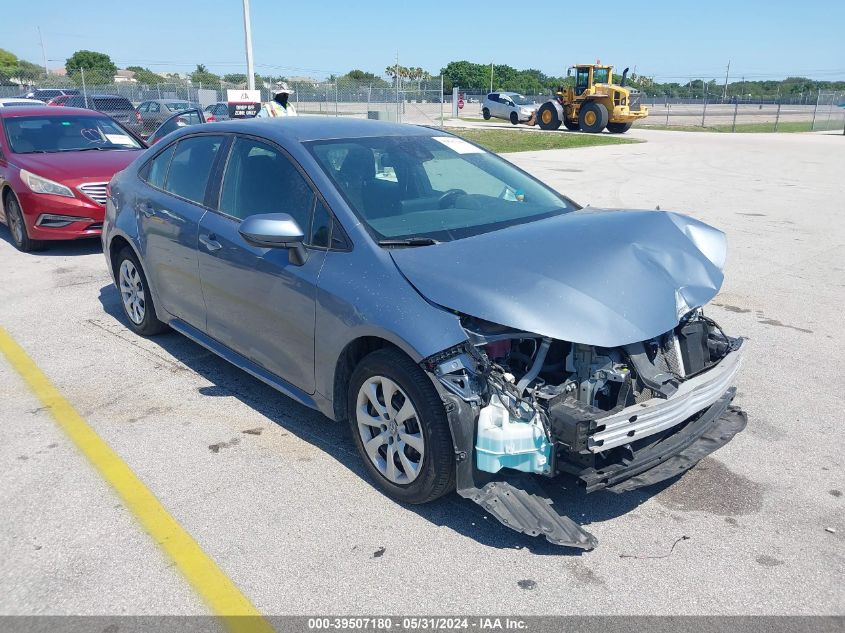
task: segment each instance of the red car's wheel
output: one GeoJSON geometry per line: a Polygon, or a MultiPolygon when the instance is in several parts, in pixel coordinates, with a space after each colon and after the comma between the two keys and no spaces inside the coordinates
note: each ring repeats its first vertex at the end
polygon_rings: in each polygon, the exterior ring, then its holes
{"type": "Polygon", "coordinates": [[[7,192],[4,200],[4,204],[6,219],[12,238],[13,243],[17,249],[23,252],[30,252],[44,248],[43,242],[38,241],[30,238],[28,232],[24,219],[22,210],[16,197],[12,192],[7,192]]]}

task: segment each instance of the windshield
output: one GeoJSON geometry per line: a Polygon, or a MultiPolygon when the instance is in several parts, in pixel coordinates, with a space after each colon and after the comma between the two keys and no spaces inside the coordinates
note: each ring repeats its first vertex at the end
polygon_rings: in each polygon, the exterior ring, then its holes
{"type": "Polygon", "coordinates": [[[10,149],[17,154],[53,152],[80,151],[92,149],[103,150],[118,150],[141,149],[141,145],[113,120],[107,117],[77,116],[46,116],[9,117],[5,121],[5,128],[10,149]]]}
{"type": "Polygon", "coordinates": [[[510,96],[516,105],[529,105],[533,103],[533,100],[526,97],[522,95],[516,94],[510,96]]]}
{"type": "Polygon", "coordinates": [[[594,68],[593,75],[593,79],[594,83],[601,83],[605,84],[609,83],[608,79],[609,75],[609,68],[594,68]]]}
{"type": "Polygon", "coordinates": [[[307,144],[321,167],[337,186],[357,215],[378,240],[420,238],[442,241],[450,241],[574,210],[573,204],[497,156],[456,137],[450,136],[415,136],[411,137],[381,137],[311,142],[307,144]]]}
{"type": "Polygon", "coordinates": [[[166,106],[170,112],[182,111],[188,109],[191,105],[187,102],[177,102],[175,103],[167,103],[166,106]]]}

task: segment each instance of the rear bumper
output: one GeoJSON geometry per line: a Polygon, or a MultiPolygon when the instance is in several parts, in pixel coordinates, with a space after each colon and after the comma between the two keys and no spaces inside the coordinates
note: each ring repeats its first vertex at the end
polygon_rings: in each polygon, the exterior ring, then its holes
{"type": "Polygon", "coordinates": [[[640,110],[636,111],[630,110],[628,106],[615,106],[610,119],[615,122],[624,122],[626,123],[635,121],[647,117],[649,112],[647,107],[641,106],[640,110]]]}
{"type": "Polygon", "coordinates": [[[36,240],[68,240],[99,236],[102,230],[105,208],[96,202],[83,199],[81,193],[75,191],[76,197],[72,198],[52,195],[17,192],[23,213],[29,236],[36,240]],[[68,219],[79,218],[63,226],[50,226],[49,216],[64,216],[68,219]]]}

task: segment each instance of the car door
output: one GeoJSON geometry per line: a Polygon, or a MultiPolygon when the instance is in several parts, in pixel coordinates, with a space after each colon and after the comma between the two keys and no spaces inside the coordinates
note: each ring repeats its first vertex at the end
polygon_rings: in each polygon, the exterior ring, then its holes
{"type": "Polygon", "coordinates": [[[156,101],[151,101],[146,113],[142,114],[146,129],[152,132],[161,123],[163,118],[161,114],[161,105],[156,101]]]}
{"type": "Polygon", "coordinates": [[[247,243],[239,232],[240,223],[251,215],[269,213],[289,213],[307,236],[317,194],[286,152],[274,145],[251,137],[237,137],[232,145],[224,172],[217,210],[210,211],[202,218],[200,231],[199,265],[207,311],[207,331],[210,336],[307,393],[314,393],[314,338],[316,311],[316,283],[327,251],[306,247],[304,262],[300,262],[285,248],[260,248],[247,243]]]}
{"type": "Polygon", "coordinates": [[[205,117],[200,109],[190,109],[175,113],[165,120],[147,139],[149,145],[155,144],[165,136],[171,132],[182,127],[205,123],[206,121],[205,117]]]}
{"type": "Polygon", "coordinates": [[[139,174],[150,186],[136,200],[146,271],[157,291],[161,307],[171,315],[177,317],[199,329],[205,329],[205,308],[199,274],[197,252],[200,220],[206,212],[206,191],[215,162],[226,137],[222,135],[197,135],[182,138],[168,146],[143,167],[139,174]]]}

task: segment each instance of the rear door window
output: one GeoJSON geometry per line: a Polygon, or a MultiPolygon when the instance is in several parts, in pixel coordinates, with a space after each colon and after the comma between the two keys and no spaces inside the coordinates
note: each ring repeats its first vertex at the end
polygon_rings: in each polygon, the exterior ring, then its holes
{"type": "Polygon", "coordinates": [[[192,136],[179,141],[171,159],[164,189],[170,193],[201,205],[204,204],[205,194],[213,165],[220,147],[224,140],[223,136],[192,136]]]}
{"type": "Polygon", "coordinates": [[[142,170],[140,174],[141,178],[147,182],[152,186],[160,189],[164,188],[169,166],[177,144],[171,144],[170,146],[150,161],[142,170]]]}
{"type": "Polygon", "coordinates": [[[149,105],[149,111],[152,112],[159,112],[160,110],[160,104],[157,102],[151,102],[149,105]]]}

